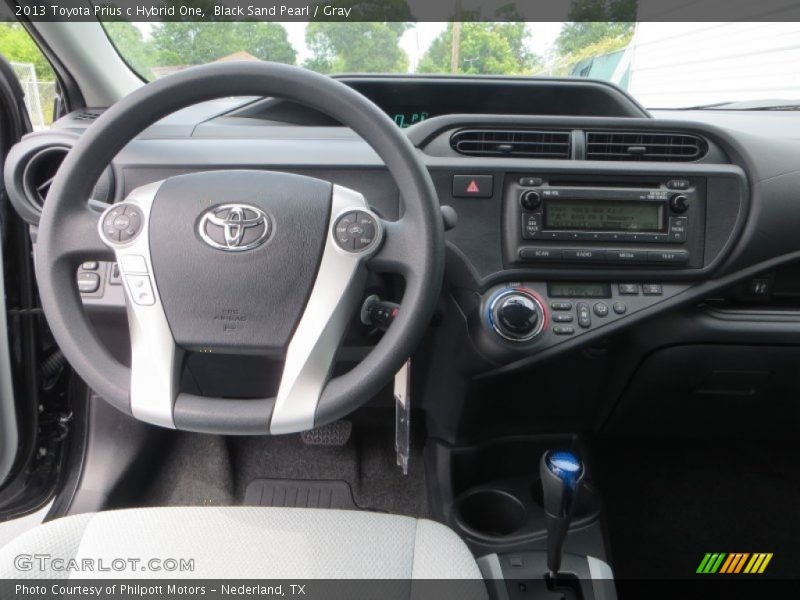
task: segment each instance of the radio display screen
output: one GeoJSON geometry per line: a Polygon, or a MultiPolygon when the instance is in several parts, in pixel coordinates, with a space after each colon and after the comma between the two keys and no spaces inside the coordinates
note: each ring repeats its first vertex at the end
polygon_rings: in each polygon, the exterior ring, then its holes
{"type": "Polygon", "coordinates": [[[545,202],[545,228],[563,230],[620,231],[631,231],[654,232],[662,230],[662,204],[653,202],[572,200],[550,199],[545,202]]]}

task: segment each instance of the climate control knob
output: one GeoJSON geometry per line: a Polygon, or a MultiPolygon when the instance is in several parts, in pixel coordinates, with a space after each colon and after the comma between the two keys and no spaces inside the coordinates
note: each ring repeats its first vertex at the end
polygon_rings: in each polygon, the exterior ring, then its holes
{"type": "Polygon", "coordinates": [[[489,311],[491,324],[496,333],[508,340],[518,342],[528,341],[540,334],[543,329],[545,316],[544,309],[538,299],[530,292],[517,288],[511,288],[498,294],[491,302],[489,311]]]}

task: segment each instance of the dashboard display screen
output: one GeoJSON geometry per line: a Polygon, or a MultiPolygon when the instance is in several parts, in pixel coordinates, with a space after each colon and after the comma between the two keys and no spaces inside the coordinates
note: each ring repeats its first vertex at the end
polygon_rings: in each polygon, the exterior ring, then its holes
{"type": "Polygon", "coordinates": [[[390,113],[391,117],[399,127],[404,128],[410,127],[410,126],[423,121],[432,116],[429,112],[421,110],[407,110],[403,111],[395,111],[390,113]]]}
{"type": "Polygon", "coordinates": [[[555,298],[610,298],[611,294],[610,285],[605,283],[581,283],[553,282],[548,284],[548,296],[555,298]]]}
{"type": "Polygon", "coordinates": [[[563,200],[548,200],[545,204],[545,229],[607,231],[662,231],[662,209],[660,204],[650,202],[563,200]]]}

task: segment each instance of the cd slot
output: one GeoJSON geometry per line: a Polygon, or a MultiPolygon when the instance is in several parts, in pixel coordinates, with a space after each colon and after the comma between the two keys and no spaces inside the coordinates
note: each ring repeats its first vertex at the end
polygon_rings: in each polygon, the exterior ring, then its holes
{"type": "Polygon", "coordinates": [[[549,182],[549,187],[565,187],[606,188],[657,189],[661,189],[662,184],[658,181],[630,181],[626,182],[612,181],[578,180],[551,180],[549,182]]]}

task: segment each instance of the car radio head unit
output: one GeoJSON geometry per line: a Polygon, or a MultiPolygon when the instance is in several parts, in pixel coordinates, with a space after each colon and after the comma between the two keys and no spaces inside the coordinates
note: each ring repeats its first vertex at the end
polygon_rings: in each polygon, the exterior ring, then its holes
{"type": "Polygon", "coordinates": [[[517,240],[516,260],[523,262],[601,262],[618,265],[636,265],[684,267],[693,268],[702,266],[705,206],[705,182],[703,178],[679,179],[658,179],[654,177],[639,182],[621,181],[588,182],[577,179],[573,182],[562,176],[554,183],[546,176],[515,178],[506,188],[506,235],[513,235],[517,240]],[[515,232],[510,231],[512,220],[515,232]]]}

